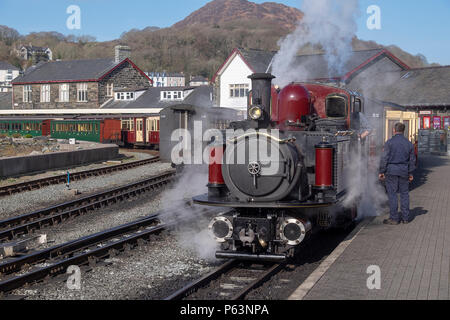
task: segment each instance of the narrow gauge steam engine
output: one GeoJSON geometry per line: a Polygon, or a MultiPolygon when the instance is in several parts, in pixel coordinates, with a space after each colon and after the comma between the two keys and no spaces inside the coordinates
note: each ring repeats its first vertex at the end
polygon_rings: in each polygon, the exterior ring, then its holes
{"type": "Polygon", "coordinates": [[[209,226],[217,241],[221,243],[221,251],[216,251],[216,257],[252,260],[283,261],[294,254],[299,245],[315,230],[346,226],[352,223],[356,217],[356,203],[343,204],[352,176],[360,179],[355,161],[366,161],[370,142],[360,140],[358,134],[358,113],[363,111],[363,98],[356,93],[335,87],[314,83],[291,84],[279,91],[274,89],[271,84],[273,76],[269,74],[252,74],[252,91],[248,103],[248,120],[232,123],[230,129],[234,129],[234,135],[214,142],[210,149],[212,160],[209,166],[208,194],[193,197],[196,204],[234,208],[230,211],[214,218],[209,226]],[[269,152],[261,150],[264,142],[269,152]]]}

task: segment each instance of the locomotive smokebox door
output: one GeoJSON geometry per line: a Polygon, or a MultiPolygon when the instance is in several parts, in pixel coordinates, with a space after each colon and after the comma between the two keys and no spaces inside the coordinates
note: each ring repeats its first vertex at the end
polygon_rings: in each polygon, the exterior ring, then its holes
{"type": "Polygon", "coordinates": [[[222,172],[224,180],[232,195],[243,202],[263,201],[265,202],[281,200],[289,194],[293,187],[298,182],[300,175],[298,165],[299,162],[298,155],[294,147],[287,143],[280,143],[264,135],[255,132],[252,136],[245,135],[238,137],[232,142],[228,144],[224,156],[224,163],[222,167],[222,172]],[[260,146],[266,144],[267,150],[260,146]]]}

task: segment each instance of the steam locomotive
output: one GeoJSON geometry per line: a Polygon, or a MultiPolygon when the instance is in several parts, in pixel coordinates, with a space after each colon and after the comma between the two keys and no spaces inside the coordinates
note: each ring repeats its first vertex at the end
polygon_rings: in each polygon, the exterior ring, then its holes
{"type": "Polygon", "coordinates": [[[316,230],[347,226],[353,223],[356,217],[356,201],[347,201],[351,178],[364,179],[369,161],[370,138],[361,139],[359,134],[360,124],[358,117],[364,110],[364,98],[357,93],[344,89],[317,83],[293,83],[280,90],[272,86],[273,75],[269,74],[254,74],[249,77],[252,81],[252,90],[249,95],[247,120],[231,123],[227,134],[217,138],[210,146],[208,193],[193,198],[194,203],[211,206],[226,207],[231,210],[214,218],[208,227],[222,247],[216,254],[216,258],[255,260],[281,262],[296,254],[299,245],[316,230]],[[355,170],[357,160],[361,164],[355,170]]]}

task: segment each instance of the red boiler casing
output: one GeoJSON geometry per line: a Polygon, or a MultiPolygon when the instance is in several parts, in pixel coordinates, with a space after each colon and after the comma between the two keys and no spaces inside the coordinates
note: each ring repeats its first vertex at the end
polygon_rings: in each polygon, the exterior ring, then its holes
{"type": "Polygon", "coordinates": [[[307,89],[303,85],[293,83],[287,86],[279,93],[278,98],[277,110],[278,122],[282,130],[289,128],[289,130],[301,130],[300,126],[289,126],[289,123],[295,123],[297,124],[302,122],[302,116],[306,116],[311,114],[311,110],[310,95],[307,89]]]}
{"type": "Polygon", "coordinates": [[[315,182],[315,188],[318,189],[324,190],[333,188],[333,161],[334,147],[330,144],[326,142],[322,142],[315,146],[316,159],[315,166],[316,177],[315,182]]]}
{"type": "Polygon", "coordinates": [[[208,183],[208,187],[219,187],[225,185],[225,181],[224,181],[222,173],[222,163],[224,148],[223,146],[213,146],[210,150],[209,176],[208,183]]]}

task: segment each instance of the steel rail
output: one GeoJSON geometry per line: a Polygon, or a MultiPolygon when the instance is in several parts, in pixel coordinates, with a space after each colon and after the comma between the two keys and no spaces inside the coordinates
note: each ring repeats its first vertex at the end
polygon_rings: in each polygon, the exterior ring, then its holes
{"type": "MultiPolygon", "coordinates": [[[[63,174],[61,175],[43,178],[25,182],[0,187],[0,197],[10,195],[17,193],[39,189],[46,186],[58,184],[67,183],[67,174],[63,174]]],[[[126,170],[145,165],[161,161],[159,157],[154,157],[156,158],[142,160],[95,169],[88,170],[72,173],[70,173],[70,181],[75,181],[97,176],[108,174],[113,172],[126,170]]]]}
{"type": "MultiPolygon", "coordinates": [[[[215,270],[197,280],[194,281],[165,298],[164,300],[182,300],[198,290],[205,287],[213,281],[218,279],[220,277],[225,275],[230,272],[241,269],[239,266],[240,260],[229,260],[215,270]]],[[[284,264],[273,264],[259,276],[235,295],[230,298],[230,300],[243,300],[247,294],[261,285],[284,267],[284,264]]]]}
{"type": "Polygon", "coordinates": [[[88,211],[95,210],[137,195],[148,191],[155,190],[167,184],[173,180],[175,176],[175,171],[169,171],[143,180],[97,193],[43,209],[29,213],[13,217],[0,221],[0,240],[11,240],[20,235],[26,234],[45,226],[53,225],[64,221],[73,216],[87,213],[88,211]]]}
{"type": "Polygon", "coordinates": [[[247,294],[253,290],[260,286],[275,274],[279,272],[284,266],[284,264],[275,264],[267,270],[254,281],[247,286],[234,296],[230,299],[233,300],[240,300],[244,299],[247,294]]]}
{"type": "Polygon", "coordinates": [[[188,296],[199,289],[204,287],[212,281],[215,280],[235,267],[238,262],[235,260],[230,260],[225,263],[216,269],[197,280],[194,281],[165,298],[164,300],[180,300],[188,296]]]}
{"type": "MultiPolygon", "coordinates": [[[[75,240],[59,245],[10,261],[0,264],[0,271],[7,277],[0,281],[0,294],[6,294],[17,288],[37,282],[52,276],[55,276],[66,272],[67,267],[74,265],[80,266],[90,264],[95,264],[99,260],[110,256],[114,256],[121,251],[125,250],[139,244],[139,241],[148,239],[150,235],[175,227],[179,224],[190,220],[193,218],[174,219],[167,223],[152,226],[158,219],[162,215],[169,211],[163,211],[135,221],[75,240]],[[10,276],[11,273],[21,271],[24,266],[32,265],[41,262],[45,262],[49,264],[48,266],[40,267],[20,275],[10,276]],[[119,235],[123,237],[118,239],[119,235]]],[[[205,212],[205,208],[197,209],[193,213],[205,212]]],[[[177,208],[178,211],[184,208],[177,208]]]]}

